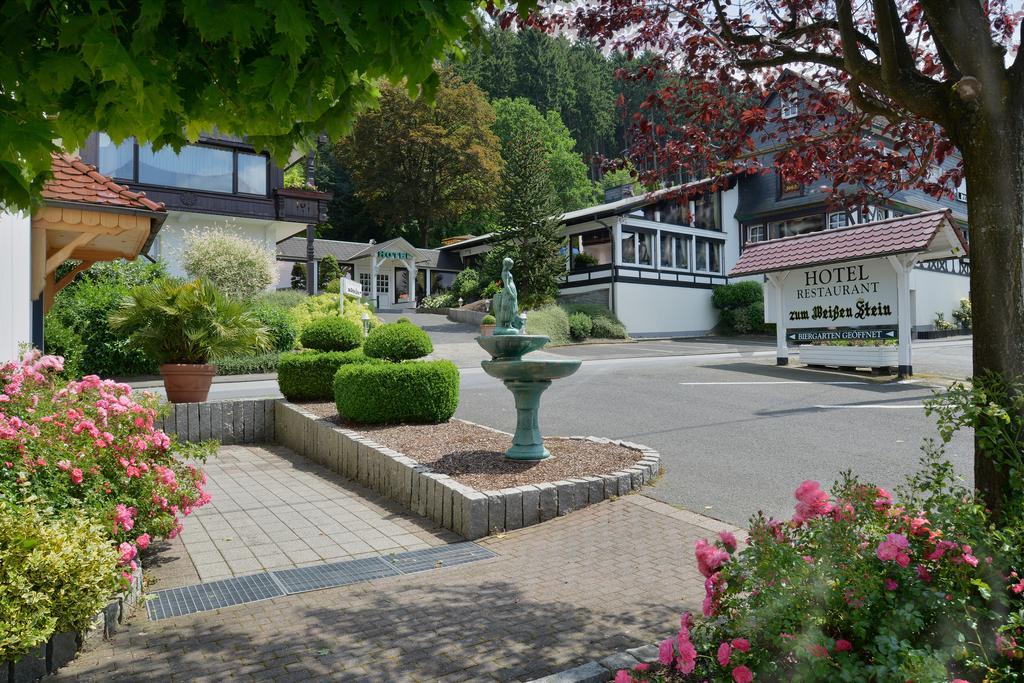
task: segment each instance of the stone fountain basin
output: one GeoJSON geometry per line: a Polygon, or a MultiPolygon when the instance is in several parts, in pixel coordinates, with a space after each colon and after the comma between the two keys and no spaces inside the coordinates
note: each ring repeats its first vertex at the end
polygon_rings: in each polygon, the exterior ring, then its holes
{"type": "Polygon", "coordinates": [[[510,359],[512,360],[499,359],[480,362],[487,375],[503,380],[538,381],[560,379],[571,375],[579,369],[582,361],[569,359],[565,360],[548,359],[528,360],[510,359]]]}
{"type": "Polygon", "coordinates": [[[476,336],[477,343],[495,359],[519,358],[528,353],[544,347],[550,340],[549,336],[541,335],[505,335],[501,336],[476,336]]]}

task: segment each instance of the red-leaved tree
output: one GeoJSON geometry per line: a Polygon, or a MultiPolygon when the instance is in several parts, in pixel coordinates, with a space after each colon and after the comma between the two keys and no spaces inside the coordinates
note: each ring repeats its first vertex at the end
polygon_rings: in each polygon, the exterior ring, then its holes
{"type": "MultiPolygon", "coordinates": [[[[949,194],[965,177],[968,191],[975,374],[989,369],[1009,378],[1024,375],[1024,59],[1017,30],[1021,17],[1022,0],[590,0],[584,3],[545,3],[529,20],[538,26],[577,33],[629,55],[646,56],[626,78],[663,79],[666,85],[648,98],[635,120],[631,158],[650,169],[646,181],[680,176],[720,178],[739,172],[778,172],[783,178],[814,186],[829,183],[838,202],[862,202],[866,197],[914,186],[934,195],[949,194]],[[786,120],[764,105],[770,92],[801,95],[800,115],[786,120]]],[[[1010,465],[998,463],[976,443],[975,483],[997,514],[1011,475],[1010,465]]]]}

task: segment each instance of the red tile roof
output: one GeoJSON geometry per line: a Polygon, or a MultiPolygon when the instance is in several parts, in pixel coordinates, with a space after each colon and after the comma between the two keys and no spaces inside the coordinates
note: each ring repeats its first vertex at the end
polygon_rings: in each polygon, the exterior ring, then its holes
{"type": "Polygon", "coordinates": [[[101,174],[92,166],[71,155],[63,154],[52,154],[53,160],[52,166],[53,178],[44,185],[42,196],[46,200],[115,206],[161,212],[165,211],[164,204],[155,202],[145,197],[144,193],[137,193],[101,174]]]}
{"type": "MultiPolygon", "coordinates": [[[[949,210],[935,210],[881,221],[767,241],[748,246],[730,272],[730,276],[750,275],[831,263],[926,250],[945,221],[953,222],[949,210]]],[[[955,231],[964,255],[967,251],[959,231],[955,231]]]]}

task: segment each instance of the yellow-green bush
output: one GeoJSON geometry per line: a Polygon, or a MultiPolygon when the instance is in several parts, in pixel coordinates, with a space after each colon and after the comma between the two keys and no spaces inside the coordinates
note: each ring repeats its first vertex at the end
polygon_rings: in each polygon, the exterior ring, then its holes
{"type": "MultiPolygon", "coordinates": [[[[291,313],[300,335],[303,329],[313,320],[330,316],[340,316],[338,294],[322,294],[317,296],[307,297],[291,309],[291,313]]],[[[344,317],[357,323],[362,327],[362,316],[364,312],[370,314],[371,326],[379,324],[379,320],[368,306],[361,303],[358,298],[346,295],[345,310],[344,317]]]]}
{"type": "Polygon", "coordinates": [[[0,501],[0,661],[15,660],[50,637],[55,632],[84,629],[96,613],[103,608],[117,587],[116,576],[118,553],[106,537],[104,530],[87,517],[47,518],[31,507],[18,506],[0,501]]]}

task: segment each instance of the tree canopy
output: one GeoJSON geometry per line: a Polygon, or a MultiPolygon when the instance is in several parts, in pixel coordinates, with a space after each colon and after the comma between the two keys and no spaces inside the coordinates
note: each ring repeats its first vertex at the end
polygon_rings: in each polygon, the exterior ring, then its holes
{"type": "Polygon", "coordinates": [[[514,131],[520,126],[529,127],[535,136],[542,141],[546,152],[546,169],[558,199],[557,208],[563,211],[573,210],[590,204],[594,198],[593,186],[588,177],[587,168],[579,154],[574,151],[575,142],[558,113],[553,110],[544,115],[524,98],[503,98],[492,101],[496,117],[493,130],[501,142],[503,155],[513,148],[511,144],[514,131]]]}
{"type": "Polygon", "coordinates": [[[5,3],[0,11],[0,95],[0,203],[25,209],[40,195],[57,139],[67,149],[76,149],[92,131],[107,131],[116,142],[132,135],[157,147],[169,145],[177,149],[206,129],[246,136],[259,149],[269,150],[281,162],[297,147],[307,146],[325,131],[335,139],[346,133],[356,114],[376,102],[379,78],[403,82],[410,92],[423,92],[429,100],[440,84],[432,65],[481,29],[477,11],[486,3],[476,0],[350,3],[306,0],[254,3],[235,0],[212,4],[198,1],[125,3],[108,2],[62,3],[28,0],[5,3]]]}
{"type": "MultiPolygon", "coordinates": [[[[827,180],[835,192],[886,193],[912,186],[934,194],[950,193],[966,177],[971,251],[971,294],[974,313],[974,373],[993,371],[1009,381],[1024,375],[1024,138],[1024,57],[1017,28],[1022,17],[1017,0],[773,0],[752,0],[741,4],[724,0],[678,0],[670,5],[649,0],[596,0],[580,6],[552,6],[533,16],[528,24],[588,37],[628,56],[649,53],[655,57],[634,71],[649,81],[666,74],[669,82],[646,100],[644,114],[636,117],[631,156],[645,161],[657,155],[658,162],[644,171],[651,182],[680,172],[719,179],[738,173],[778,172],[783,178],[809,184],[827,180]],[[796,104],[783,115],[783,103],[796,104]]],[[[1001,462],[982,440],[976,440],[975,484],[998,515],[1008,495],[1024,493],[1019,464],[1001,462]]]]}
{"type": "Polygon", "coordinates": [[[356,195],[365,205],[368,212],[385,228],[412,230],[419,244],[426,247],[440,238],[442,231],[468,213],[493,204],[500,180],[501,160],[498,139],[491,130],[495,117],[494,111],[479,88],[446,71],[442,73],[433,106],[421,99],[412,99],[404,88],[383,85],[379,108],[366,112],[357,119],[351,133],[336,144],[335,152],[357,186],[356,195]]]}

